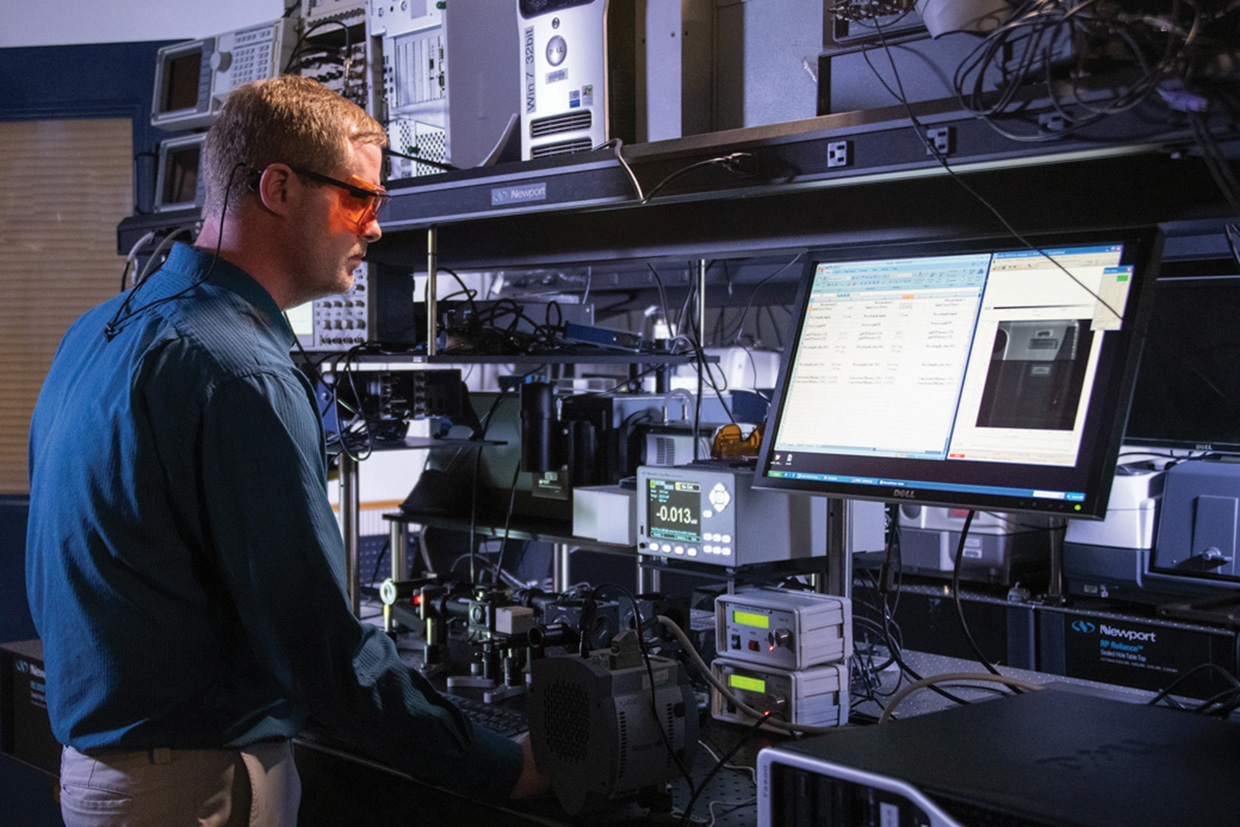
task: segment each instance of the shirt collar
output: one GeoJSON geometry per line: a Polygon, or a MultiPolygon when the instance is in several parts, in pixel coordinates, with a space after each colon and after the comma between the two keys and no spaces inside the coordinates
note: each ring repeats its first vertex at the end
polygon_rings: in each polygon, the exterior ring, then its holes
{"type": "Polygon", "coordinates": [[[170,270],[184,273],[196,280],[209,273],[209,283],[234,293],[256,308],[269,323],[271,330],[281,341],[284,346],[291,348],[296,340],[296,335],[268,291],[243,270],[210,251],[181,243],[175,243],[164,266],[170,270]]]}

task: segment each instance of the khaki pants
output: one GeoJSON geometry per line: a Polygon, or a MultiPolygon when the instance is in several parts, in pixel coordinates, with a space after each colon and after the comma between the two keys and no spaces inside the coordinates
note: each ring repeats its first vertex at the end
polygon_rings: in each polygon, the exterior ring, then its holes
{"type": "Polygon", "coordinates": [[[88,756],[70,747],[63,748],[61,766],[61,810],[67,827],[281,827],[295,827],[301,788],[290,742],[257,744],[240,750],[156,750],[88,756]]]}

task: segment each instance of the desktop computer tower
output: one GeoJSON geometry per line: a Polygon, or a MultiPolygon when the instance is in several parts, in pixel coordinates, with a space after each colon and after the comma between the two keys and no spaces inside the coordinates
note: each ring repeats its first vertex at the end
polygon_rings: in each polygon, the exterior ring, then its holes
{"type": "Polygon", "coordinates": [[[379,118],[386,123],[391,150],[389,179],[399,179],[436,174],[448,167],[471,168],[517,158],[516,140],[512,134],[519,115],[520,91],[511,56],[517,47],[511,0],[455,0],[451,3],[406,3],[395,0],[376,0],[369,5],[368,30],[382,61],[383,99],[379,118]]]}
{"type": "Polygon", "coordinates": [[[517,0],[521,47],[521,143],[523,160],[587,151],[613,138],[634,142],[636,131],[634,102],[636,83],[634,65],[636,25],[634,0],[517,0]]]}
{"type": "Polygon", "coordinates": [[[630,144],[676,138],[713,130],[715,6],[712,0],[517,0],[521,67],[521,156],[523,160],[587,151],[616,138],[630,144]]]}

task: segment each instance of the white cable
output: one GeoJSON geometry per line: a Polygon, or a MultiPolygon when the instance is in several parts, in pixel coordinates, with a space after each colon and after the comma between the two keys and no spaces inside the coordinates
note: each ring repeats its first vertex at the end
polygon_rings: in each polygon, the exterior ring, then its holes
{"type": "Polygon", "coordinates": [[[896,708],[903,700],[916,691],[940,683],[962,681],[971,681],[994,682],[1026,690],[1042,690],[1044,686],[1008,676],[985,673],[945,673],[924,678],[906,686],[890,698],[878,722],[883,723],[891,719],[896,708]]]}
{"type": "Polygon", "coordinates": [[[152,230],[144,234],[131,248],[126,258],[125,271],[127,274],[130,266],[134,264],[138,251],[153,239],[156,233],[152,230]]]}
{"type": "MultiPolygon", "coordinates": [[[[751,779],[756,785],[756,768],[734,764],[723,764],[722,768],[747,773],[751,779]]],[[[721,758],[711,747],[705,740],[699,740],[699,745],[708,752],[716,763],[720,762],[721,758]]]]}
{"type": "Polygon", "coordinates": [[[160,266],[163,262],[159,260],[163,252],[168,249],[175,240],[181,233],[195,230],[195,224],[186,224],[178,227],[164,237],[156,247],[142,269],[142,273],[134,278],[134,286],[140,284],[160,266]]]}
{"type": "MultiPolygon", "coordinates": [[[[636,176],[629,164],[624,158],[622,153],[623,143],[622,139],[617,138],[607,142],[612,144],[614,155],[617,161],[626,173],[629,178],[636,193],[639,202],[644,202],[646,197],[636,176]]],[[[606,143],[597,148],[605,147],[606,143]]]]}
{"type": "Polygon", "coordinates": [[[757,804],[757,798],[754,798],[742,801],[730,802],[718,800],[713,800],[708,804],[708,808],[711,818],[706,827],[714,827],[719,815],[715,813],[715,807],[720,805],[733,807],[735,809],[739,809],[746,806],[752,806],[757,804]]]}

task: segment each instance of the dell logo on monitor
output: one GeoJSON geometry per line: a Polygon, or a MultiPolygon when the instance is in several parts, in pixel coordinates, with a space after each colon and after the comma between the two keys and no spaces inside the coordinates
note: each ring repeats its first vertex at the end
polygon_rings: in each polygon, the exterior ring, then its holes
{"type": "Polygon", "coordinates": [[[898,488],[892,490],[892,495],[897,498],[906,499],[914,499],[917,495],[917,491],[910,489],[902,489],[898,488]]]}

